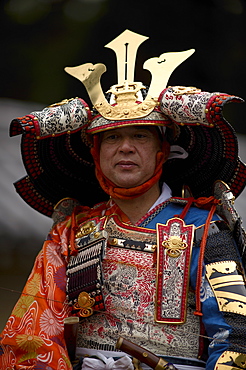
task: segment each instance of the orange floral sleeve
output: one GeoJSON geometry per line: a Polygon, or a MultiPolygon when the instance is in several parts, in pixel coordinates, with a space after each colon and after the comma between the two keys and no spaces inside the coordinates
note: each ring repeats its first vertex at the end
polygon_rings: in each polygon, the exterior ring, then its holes
{"type": "Polygon", "coordinates": [[[48,369],[71,370],[72,368],[68,355],[64,339],[63,321],[70,313],[70,309],[65,302],[66,296],[66,268],[68,256],[68,248],[70,236],[70,218],[55,227],[50,233],[41,251],[37,257],[32,271],[28,279],[24,289],[8,320],[5,328],[1,334],[0,343],[0,370],[7,370],[18,369],[39,370],[48,369]]]}

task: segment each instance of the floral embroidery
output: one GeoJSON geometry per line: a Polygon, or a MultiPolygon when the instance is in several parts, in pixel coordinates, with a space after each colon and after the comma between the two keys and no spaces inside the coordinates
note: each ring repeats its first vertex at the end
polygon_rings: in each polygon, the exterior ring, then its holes
{"type": "Polygon", "coordinates": [[[65,266],[61,266],[55,273],[54,276],[54,280],[58,288],[65,292],[66,290],[66,270],[65,266]]]}
{"type": "Polygon", "coordinates": [[[22,318],[30,306],[33,302],[34,301],[34,297],[30,296],[22,295],[24,296],[21,296],[14,309],[12,313],[14,315],[17,317],[22,318]]]}
{"type": "Polygon", "coordinates": [[[48,260],[53,266],[58,267],[62,266],[63,264],[63,262],[60,257],[57,253],[54,253],[54,249],[55,251],[57,246],[55,243],[50,242],[47,246],[46,252],[46,256],[48,260]]]}
{"type": "Polygon", "coordinates": [[[62,326],[57,320],[53,313],[50,309],[46,309],[43,313],[40,318],[40,326],[41,330],[45,332],[48,336],[53,336],[57,335],[62,332],[63,328],[62,326]]]}
{"type": "Polygon", "coordinates": [[[44,342],[43,341],[40,337],[33,335],[25,334],[21,334],[23,335],[17,335],[16,337],[16,341],[19,347],[24,351],[31,352],[35,352],[37,348],[38,348],[43,345],[44,342]]]}
{"type": "Polygon", "coordinates": [[[49,235],[49,239],[45,242],[42,250],[36,258],[34,266],[23,293],[19,299],[12,313],[2,334],[1,343],[3,352],[0,356],[0,368],[3,369],[25,368],[45,370],[57,369],[62,370],[71,370],[72,366],[68,359],[63,336],[63,321],[65,317],[69,316],[70,309],[65,302],[66,296],[65,292],[62,288],[64,281],[62,283],[62,270],[64,273],[63,279],[65,279],[65,268],[67,256],[67,249],[65,252],[65,238],[68,230],[64,222],[52,230],[49,235]],[[64,248],[61,248],[60,241],[60,235],[64,235],[64,248]]]}
{"type": "Polygon", "coordinates": [[[28,282],[26,286],[26,292],[31,295],[36,295],[39,290],[40,283],[41,279],[41,275],[37,273],[35,273],[32,279],[29,281],[28,282]]]}

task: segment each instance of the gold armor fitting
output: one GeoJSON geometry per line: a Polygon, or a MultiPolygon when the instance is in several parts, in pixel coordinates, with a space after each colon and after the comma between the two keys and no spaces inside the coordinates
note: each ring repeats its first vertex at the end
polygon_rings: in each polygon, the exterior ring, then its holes
{"type": "Polygon", "coordinates": [[[246,291],[244,277],[242,271],[240,267],[236,262],[232,261],[222,261],[220,262],[212,263],[206,266],[206,275],[215,295],[220,311],[225,312],[230,312],[240,314],[246,316],[246,291]]]}
{"type": "Polygon", "coordinates": [[[246,354],[238,353],[237,352],[225,351],[219,358],[216,364],[215,369],[218,370],[234,370],[245,369],[246,367],[246,354]]]}

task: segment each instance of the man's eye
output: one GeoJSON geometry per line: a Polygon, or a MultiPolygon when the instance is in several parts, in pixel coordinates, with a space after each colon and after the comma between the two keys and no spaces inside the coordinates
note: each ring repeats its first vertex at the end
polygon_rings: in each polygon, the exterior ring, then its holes
{"type": "Polygon", "coordinates": [[[135,137],[141,139],[142,138],[146,138],[147,135],[142,133],[138,133],[134,135],[135,137]]]}
{"type": "Polygon", "coordinates": [[[117,139],[119,137],[115,134],[110,135],[106,136],[104,140],[112,141],[117,139]]]}

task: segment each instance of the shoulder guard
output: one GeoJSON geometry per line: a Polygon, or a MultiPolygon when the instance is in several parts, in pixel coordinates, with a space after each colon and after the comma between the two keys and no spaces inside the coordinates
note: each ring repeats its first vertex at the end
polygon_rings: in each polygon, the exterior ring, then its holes
{"type": "Polygon", "coordinates": [[[220,199],[220,202],[217,206],[216,213],[221,217],[227,222],[229,227],[233,234],[233,236],[237,245],[239,253],[242,258],[242,262],[245,269],[246,265],[246,234],[242,224],[242,220],[236,210],[234,206],[234,198],[233,194],[227,184],[221,181],[217,181],[214,186],[214,196],[216,199],[220,199]]]}
{"type": "Polygon", "coordinates": [[[77,200],[70,198],[63,198],[55,205],[54,210],[52,216],[53,223],[53,227],[58,223],[59,223],[65,220],[67,216],[71,216],[72,212],[75,207],[80,205],[80,204],[77,200]]]}

